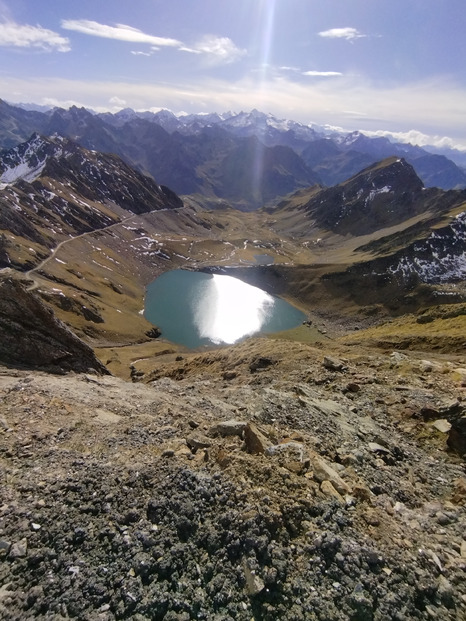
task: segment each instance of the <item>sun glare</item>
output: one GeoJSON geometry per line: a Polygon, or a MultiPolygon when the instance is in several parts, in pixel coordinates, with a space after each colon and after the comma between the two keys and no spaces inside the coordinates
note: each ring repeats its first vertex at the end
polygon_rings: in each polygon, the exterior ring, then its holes
{"type": "Polygon", "coordinates": [[[206,288],[197,308],[195,320],[201,337],[210,339],[214,343],[223,343],[232,344],[244,337],[259,332],[267,318],[274,304],[274,299],[270,295],[256,287],[247,284],[233,277],[220,275],[213,275],[212,279],[206,280],[206,288]]]}
{"type": "MultiPolygon", "coordinates": [[[[256,20],[256,34],[259,45],[259,51],[260,65],[258,75],[259,77],[257,87],[260,99],[265,101],[267,97],[266,91],[268,90],[269,74],[275,26],[275,14],[276,0],[261,0],[258,4],[256,20]]],[[[255,148],[253,170],[253,195],[259,197],[260,195],[260,190],[263,168],[264,149],[258,143],[255,148]]]]}

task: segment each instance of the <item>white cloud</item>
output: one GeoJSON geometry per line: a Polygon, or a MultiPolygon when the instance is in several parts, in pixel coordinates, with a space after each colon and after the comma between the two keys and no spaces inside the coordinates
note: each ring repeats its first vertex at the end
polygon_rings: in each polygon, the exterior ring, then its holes
{"type": "Polygon", "coordinates": [[[348,41],[354,41],[355,39],[362,38],[366,37],[366,35],[360,33],[357,29],[349,27],[343,28],[335,28],[324,31],[318,32],[319,36],[326,38],[342,38],[348,41]]]}
{"type": "Polygon", "coordinates": [[[131,53],[132,55],[139,56],[144,56],[149,57],[153,55],[153,51],[149,52],[137,51],[132,50],[131,53]]]}
{"type": "Polygon", "coordinates": [[[144,33],[140,30],[127,25],[119,24],[111,26],[88,20],[63,20],[61,24],[64,29],[70,30],[93,36],[135,43],[144,43],[159,47],[181,47],[182,43],[175,39],[155,36],[144,33]]]}
{"type": "Polygon", "coordinates": [[[285,71],[296,72],[301,72],[301,71],[298,67],[292,66],[281,66],[280,65],[279,70],[285,71]]]}
{"type": "Polygon", "coordinates": [[[340,72],[328,71],[306,71],[301,74],[303,75],[313,77],[333,77],[340,76],[344,75],[340,72]]]}
{"type": "Polygon", "coordinates": [[[109,98],[109,103],[113,106],[125,107],[127,104],[126,100],[120,98],[116,96],[109,98]]]}
{"type": "Polygon", "coordinates": [[[213,35],[206,35],[191,48],[183,47],[184,51],[206,55],[212,63],[219,64],[229,64],[234,62],[246,54],[246,50],[238,48],[230,38],[226,37],[221,37],[213,35]]]}
{"type": "Polygon", "coordinates": [[[63,52],[67,52],[71,49],[69,40],[50,30],[43,28],[39,25],[35,26],[18,24],[12,21],[6,21],[0,24],[0,46],[26,48],[34,48],[49,52],[54,51],[63,52]]]}
{"type": "Polygon", "coordinates": [[[80,108],[83,107],[87,107],[81,102],[76,100],[70,99],[64,100],[57,97],[42,97],[39,101],[38,99],[39,104],[45,106],[49,106],[53,108],[56,107],[67,109],[73,106],[80,108]]]}
{"type": "Polygon", "coordinates": [[[238,48],[230,38],[211,35],[205,36],[192,46],[188,46],[176,39],[154,36],[127,25],[119,24],[112,26],[89,20],[63,20],[61,24],[64,29],[70,30],[92,36],[133,43],[150,44],[150,52],[137,50],[130,52],[134,55],[149,56],[162,47],[173,47],[182,51],[206,56],[210,64],[230,64],[246,54],[245,50],[238,48]]]}
{"type": "Polygon", "coordinates": [[[466,145],[460,145],[451,138],[446,136],[429,135],[414,129],[403,132],[376,130],[374,131],[364,130],[363,134],[373,137],[386,137],[396,142],[418,145],[419,146],[433,146],[439,148],[451,148],[466,152],[466,145]]]}

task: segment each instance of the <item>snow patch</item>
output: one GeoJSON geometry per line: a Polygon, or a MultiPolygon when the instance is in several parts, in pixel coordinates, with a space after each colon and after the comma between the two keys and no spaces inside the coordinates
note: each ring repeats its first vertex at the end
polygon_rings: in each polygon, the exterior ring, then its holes
{"type": "Polygon", "coordinates": [[[36,179],[41,173],[45,166],[46,160],[44,160],[35,167],[31,167],[25,160],[14,166],[6,169],[0,177],[0,182],[3,184],[10,184],[14,183],[20,179],[30,183],[36,179]]]}
{"type": "Polygon", "coordinates": [[[365,201],[366,206],[368,204],[366,203],[373,201],[376,196],[381,194],[388,193],[392,191],[392,188],[389,186],[384,186],[383,188],[371,190],[368,196],[365,201]]]}
{"type": "Polygon", "coordinates": [[[462,212],[453,219],[449,226],[441,230],[433,231],[429,237],[423,242],[415,243],[413,247],[413,255],[404,256],[394,265],[388,268],[388,272],[407,281],[411,276],[416,275],[425,283],[444,283],[466,279],[466,212],[462,212]]]}

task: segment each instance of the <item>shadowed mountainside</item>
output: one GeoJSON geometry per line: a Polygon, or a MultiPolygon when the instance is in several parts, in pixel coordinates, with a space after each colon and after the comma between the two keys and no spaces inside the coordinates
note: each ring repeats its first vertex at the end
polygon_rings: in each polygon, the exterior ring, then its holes
{"type": "Polygon", "coordinates": [[[131,110],[124,110],[114,115],[109,113],[97,115],[83,108],[72,107],[68,110],[56,108],[45,113],[29,112],[0,101],[0,145],[8,147],[26,140],[33,130],[45,135],[58,134],[70,138],[88,149],[117,154],[129,164],[180,194],[201,194],[213,201],[224,200],[239,209],[250,211],[268,202],[273,203],[286,194],[315,183],[323,183],[330,186],[340,183],[366,166],[391,156],[404,158],[412,165],[426,186],[446,189],[466,187],[466,172],[443,155],[434,155],[417,146],[391,143],[387,138],[370,138],[358,132],[348,134],[330,133],[294,122],[281,120],[255,110],[249,113],[176,116],[167,111],[138,113],[131,110]]]}
{"type": "Polygon", "coordinates": [[[63,374],[69,371],[81,373],[90,372],[104,374],[108,372],[96,357],[92,349],[77,337],[63,323],[56,319],[52,311],[35,295],[27,291],[21,282],[11,277],[0,279],[0,359],[2,363],[22,368],[37,369],[63,374]]]}

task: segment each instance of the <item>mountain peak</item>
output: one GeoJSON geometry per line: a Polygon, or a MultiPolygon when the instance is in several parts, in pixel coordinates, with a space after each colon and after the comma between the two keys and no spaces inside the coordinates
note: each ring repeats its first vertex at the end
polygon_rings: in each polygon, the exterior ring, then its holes
{"type": "Polygon", "coordinates": [[[312,215],[320,226],[341,234],[362,235],[397,224],[426,209],[421,199],[424,186],[411,165],[401,158],[393,157],[368,167],[339,185],[323,190],[306,204],[305,210],[312,215]]]}
{"type": "Polygon", "coordinates": [[[340,185],[347,190],[353,187],[357,187],[359,192],[360,187],[369,187],[372,189],[382,188],[387,186],[391,187],[393,181],[396,186],[404,187],[405,191],[420,191],[424,186],[414,169],[405,159],[394,156],[375,163],[364,169],[340,185]]]}

